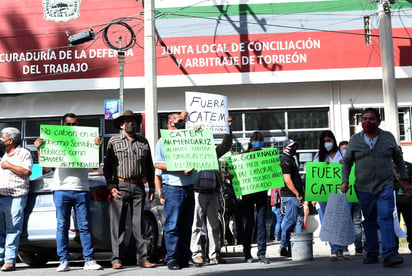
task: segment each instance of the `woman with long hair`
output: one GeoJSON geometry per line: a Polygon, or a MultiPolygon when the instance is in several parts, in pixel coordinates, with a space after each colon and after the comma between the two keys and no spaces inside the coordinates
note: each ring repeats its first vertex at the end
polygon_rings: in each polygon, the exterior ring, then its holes
{"type": "MultiPolygon", "coordinates": [[[[339,148],[335,137],[332,131],[328,130],[321,133],[319,140],[319,150],[316,154],[313,161],[316,162],[338,162],[342,163],[343,155],[344,157],[345,150],[339,148]]],[[[338,260],[338,252],[341,251],[344,259],[349,259],[350,255],[348,250],[348,246],[339,246],[329,242],[331,249],[330,261],[334,261],[338,260]]],[[[319,202],[321,212],[323,215],[326,209],[327,202],[319,202]]]]}

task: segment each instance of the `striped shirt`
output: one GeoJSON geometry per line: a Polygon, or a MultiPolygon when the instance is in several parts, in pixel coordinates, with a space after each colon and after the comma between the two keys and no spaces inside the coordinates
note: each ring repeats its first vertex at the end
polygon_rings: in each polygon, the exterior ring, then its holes
{"type": "MultiPolygon", "coordinates": [[[[29,190],[29,176],[20,176],[8,169],[2,169],[0,165],[0,195],[4,196],[19,197],[28,194],[29,190]]],[[[17,147],[10,155],[6,152],[2,158],[1,163],[7,161],[14,165],[21,167],[30,171],[32,170],[33,162],[32,157],[29,151],[25,148],[17,147]]]]}
{"type": "Polygon", "coordinates": [[[107,184],[117,183],[116,176],[124,179],[141,180],[145,177],[148,182],[150,187],[154,187],[154,169],[150,147],[147,140],[143,137],[136,134],[133,140],[129,140],[122,132],[121,134],[110,138],[108,142],[106,156],[103,169],[107,184]]]}

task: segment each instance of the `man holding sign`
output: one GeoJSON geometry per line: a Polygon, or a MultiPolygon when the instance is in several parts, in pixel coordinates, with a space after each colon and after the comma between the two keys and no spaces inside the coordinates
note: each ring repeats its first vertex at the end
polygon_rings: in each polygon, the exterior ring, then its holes
{"type": "MultiPolygon", "coordinates": [[[[53,198],[56,209],[57,227],[56,235],[57,253],[60,260],[60,264],[55,271],[60,272],[70,270],[69,263],[68,240],[68,233],[70,225],[71,211],[74,207],[83,251],[83,257],[85,261],[84,270],[99,270],[103,268],[93,260],[93,247],[92,236],[90,230],[88,217],[89,203],[90,199],[88,181],[88,168],[56,168],[54,173],[53,188],[53,198]]],[[[63,126],[78,126],[78,120],[76,115],[72,113],[68,113],[63,116],[63,126]]],[[[47,145],[42,138],[37,138],[34,143],[38,151],[40,161],[41,148],[47,150],[47,145]]],[[[96,145],[101,145],[102,141],[100,137],[95,137],[93,141],[96,145]]]]}
{"type": "MultiPolygon", "coordinates": [[[[162,179],[165,185],[163,188],[165,224],[164,225],[164,235],[166,250],[166,259],[169,270],[177,270],[188,266],[191,258],[190,244],[191,238],[191,231],[194,215],[194,189],[193,187],[194,181],[192,173],[193,168],[182,171],[168,171],[166,164],[165,154],[162,141],[161,137],[156,145],[155,160],[155,168],[162,170],[162,179]]],[[[168,115],[168,130],[185,129],[185,123],[184,118],[186,114],[184,111],[183,114],[175,113],[168,115]]]]}

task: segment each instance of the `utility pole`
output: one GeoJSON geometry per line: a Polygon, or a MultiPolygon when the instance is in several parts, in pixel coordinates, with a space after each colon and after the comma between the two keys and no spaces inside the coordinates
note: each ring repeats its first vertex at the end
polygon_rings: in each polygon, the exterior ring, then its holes
{"type": "Polygon", "coordinates": [[[152,155],[154,152],[155,145],[158,139],[158,114],[157,91],[157,81],[156,58],[156,38],[154,21],[155,22],[154,14],[155,8],[154,0],[144,0],[144,62],[145,74],[144,73],[145,84],[145,135],[152,150],[152,155]]]}
{"type": "Polygon", "coordinates": [[[123,114],[124,108],[124,72],[125,56],[125,52],[123,51],[119,51],[117,52],[118,56],[119,74],[119,81],[120,79],[119,87],[119,114],[123,114]]]}
{"type": "Polygon", "coordinates": [[[383,90],[383,96],[385,116],[385,128],[393,134],[397,142],[399,143],[400,137],[398,111],[397,96],[396,85],[393,44],[392,31],[391,18],[390,3],[394,3],[394,0],[389,1],[387,0],[378,0],[378,20],[380,36],[382,71],[383,76],[382,80],[383,90]]]}

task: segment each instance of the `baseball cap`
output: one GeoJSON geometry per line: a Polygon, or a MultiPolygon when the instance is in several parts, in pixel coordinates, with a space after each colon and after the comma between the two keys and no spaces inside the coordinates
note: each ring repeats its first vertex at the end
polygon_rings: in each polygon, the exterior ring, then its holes
{"type": "Polygon", "coordinates": [[[294,145],[295,144],[297,144],[297,142],[295,142],[295,141],[291,139],[286,139],[288,140],[283,141],[283,145],[284,149],[286,147],[290,147],[294,145]]]}

